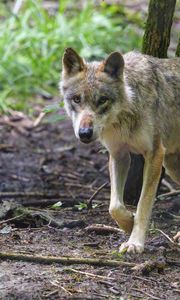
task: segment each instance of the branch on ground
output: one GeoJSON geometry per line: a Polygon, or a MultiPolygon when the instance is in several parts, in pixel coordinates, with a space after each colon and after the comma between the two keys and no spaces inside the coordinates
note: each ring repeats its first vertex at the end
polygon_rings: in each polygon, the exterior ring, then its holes
{"type": "Polygon", "coordinates": [[[46,264],[51,264],[56,263],[68,265],[75,264],[85,264],[92,265],[103,266],[120,267],[118,266],[127,267],[131,267],[129,268],[135,267],[136,263],[127,262],[119,260],[110,260],[99,258],[101,259],[91,258],[82,258],[68,257],[64,257],[56,256],[58,257],[52,256],[43,256],[24,254],[15,253],[9,252],[11,253],[4,252],[0,252],[0,259],[5,260],[9,259],[10,260],[30,262],[46,264]]]}
{"type": "Polygon", "coordinates": [[[123,230],[120,229],[115,227],[109,226],[102,224],[93,224],[91,225],[86,227],[85,230],[89,232],[92,232],[93,231],[99,234],[104,234],[117,233],[121,233],[122,235],[123,231],[123,230]]]}

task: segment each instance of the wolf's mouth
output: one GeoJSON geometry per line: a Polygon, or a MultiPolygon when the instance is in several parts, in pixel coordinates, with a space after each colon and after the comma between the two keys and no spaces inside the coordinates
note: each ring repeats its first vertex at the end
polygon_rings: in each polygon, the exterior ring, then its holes
{"type": "Polygon", "coordinates": [[[91,143],[92,141],[93,143],[93,139],[89,139],[83,138],[85,139],[80,139],[81,142],[87,144],[91,143]]]}

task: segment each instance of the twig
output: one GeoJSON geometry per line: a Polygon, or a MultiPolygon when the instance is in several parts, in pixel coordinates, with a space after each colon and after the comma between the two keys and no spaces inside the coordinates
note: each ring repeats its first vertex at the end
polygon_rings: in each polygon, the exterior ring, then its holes
{"type": "Polygon", "coordinates": [[[161,182],[164,186],[168,188],[170,192],[176,191],[175,190],[172,186],[167,180],[163,179],[162,178],[162,182],[161,182]]]}
{"type": "Polygon", "coordinates": [[[44,112],[40,112],[39,116],[37,117],[33,123],[33,127],[35,128],[36,127],[40,124],[41,120],[43,119],[46,114],[44,112]]]}
{"type": "Polygon", "coordinates": [[[159,229],[157,229],[155,230],[159,232],[163,235],[174,245],[176,244],[168,235],[161,230],[159,229]]]}
{"type": "Polygon", "coordinates": [[[72,272],[77,273],[91,277],[109,280],[115,280],[115,278],[110,277],[112,278],[105,276],[98,275],[91,273],[85,272],[70,268],[66,268],[65,270],[64,268],[64,271],[68,271],[72,272]]]}
{"type": "Polygon", "coordinates": [[[147,278],[135,275],[136,276],[132,276],[133,278],[141,280],[146,282],[151,283],[152,281],[157,282],[157,280],[152,278],[151,279],[147,279],[147,278]]]}
{"type": "Polygon", "coordinates": [[[108,182],[106,182],[100,186],[93,194],[89,199],[87,202],[88,202],[87,205],[87,206],[89,209],[92,208],[92,202],[96,195],[106,186],[107,186],[108,182]]]}
{"type": "MultiPolygon", "coordinates": [[[[113,287],[114,286],[114,282],[107,281],[103,280],[99,280],[99,283],[101,283],[105,285],[113,287]]],[[[107,278],[110,279],[112,278],[107,278]]],[[[113,278],[113,280],[114,280],[114,279],[113,278]]]]}
{"type": "Polygon", "coordinates": [[[62,286],[60,286],[60,288],[70,295],[72,296],[72,293],[67,290],[67,289],[62,286]]]}
{"type": "Polygon", "coordinates": [[[175,191],[171,191],[157,196],[158,199],[165,198],[163,197],[175,196],[179,194],[180,194],[180,190],[173,190],[175,191]]]}
{"type": "Polygon", "coordinates": [[[132,288],[132,290],[142,293],[146,295],[152,299],[157,300],[162,300],[164,299],[155,296],[146,292],[143,290],[136,288],[132,288]]]}
{"type": "Polygon", "coordinates": [[[171,216],[174,220],[180,220],[180,216],[179,215],[175,215],[171,213],[168,213],[170,217],[171,216]]]}
{"type": "Polygon", "coordinates": [[[55,290],[50,292],[43,297],[50,299],[50,296],[52,296],[58,293],[59,291],[59,289],[55,289],[55,290]]]}
{"type": "Polygon", "coordinates": [[[124,232],[120,229],[115,227],[109,226],[102,224],[93,224],[91,225],[86,227],[85,230],[90,232],[94,231],[98,233],[120,233],[124,232]]]}
{"type": "Polygon", "coordinates": [[[1,221],[0,220],[0,225],[3,225],[1,224],[7,223],[22,217],[24,214],[20,214],[20,215],[13,217],[12,218],[1,221]]]}
{"type": "Polygon", "coordinates": [[[37,263],[48,264],[57,263],[69,265],[72,264],[86,264],[90,265],[107,266],[117,267],[119,266],[130,267],[130,268],[135,266],[136,264],[134,263],[115,260],[98,259],[94,258],[83,258],[65,257],[45,256],[22,254],[10,252],[11,253],[4,252],[0,252],[0,259],[7,260],[5,259],[20,261],[32,262],[37,263]]]}
{"type": "Polygon", "coordinates": [[[135,294],[131,292],[130,296],[131,294],[131,297],[135,297],[133,299],[139,298],[140,299],[144,299],[144,296],[142,296],[135,294]]]}
{"type": "Polygon", "coordinates": [[[55,286],[59,287],[60,288],[70,295],[72,295],[72,293],[67,290],[67,289],[62,286],[60,286],[60,282],[59,284],[58,280],[56,280],[53,282],[51,281],[50,283],[55,286]]]}

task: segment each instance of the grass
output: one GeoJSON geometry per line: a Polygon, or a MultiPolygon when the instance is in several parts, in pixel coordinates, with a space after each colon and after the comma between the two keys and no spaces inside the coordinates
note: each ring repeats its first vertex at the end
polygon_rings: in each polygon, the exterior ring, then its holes
{"type": "Polygon", "coordinates": [[[58,91],[58,84],[61,67],[61,59],[64,49],[70,46],[76,49],[83,56],[87,59],[102,58],[108,53],[115,50],[119,50],[125,52],[134,48],[139,49],[141,46],[141,37],[134,29],[135,23],[142,22],[140,16],[128,16],[122,7],[102,5],[98,7],[91,1],[86,1],[82,10],[76,8],[78,2],[72,7],[72,1],[63,0],[59,1],[59,8],[55,15],[51,15],[42,5],[42,1],[29,0],[24,2],[17,15],[13,14],[9,6],[0,4],[0,55],[1,59],[0,68],[0,111],[7,111],[8,107],[21,110],[28,110],[29,99],[33,99],[38,95],[48,97],[57,95],[58,91]]]}

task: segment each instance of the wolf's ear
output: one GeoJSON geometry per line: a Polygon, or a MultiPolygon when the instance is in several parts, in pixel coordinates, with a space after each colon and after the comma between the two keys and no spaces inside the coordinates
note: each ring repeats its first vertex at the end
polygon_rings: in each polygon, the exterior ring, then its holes
{"type": "Polygon", "coordinates": [[[122,75],[124,66],[124,60],[122,55],[118,52],[112,52],[103,63],[103,71],[107,73],[108,75],[112,77],[117,78],[121,75],[122,75]]]}
{"type": "Polygon", "coordinates": [[[84,63],[81,57],[71,48],[66,48],[64,54],[62,62],[63,66],[63,72],[67,75],[73,75],[83,70],[84,68],[84,63]]]}

